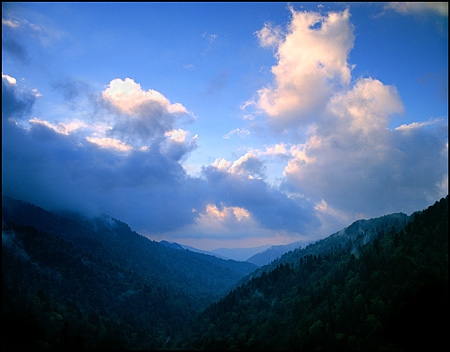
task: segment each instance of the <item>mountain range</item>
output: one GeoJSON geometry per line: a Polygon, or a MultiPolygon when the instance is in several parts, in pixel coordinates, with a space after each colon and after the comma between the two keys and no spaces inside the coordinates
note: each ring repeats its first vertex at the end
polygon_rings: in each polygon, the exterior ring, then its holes
{"type": "Polygon", "coordinates": [[[240,261],[246,261],[254,264],[258,266],[262,266],[268,264],[282,255],[287,252],[314,242],[315,241],[310,241],[306,242],[302,241],[298,241],[284,245],[265,245],[256,247],[244,248],[220,248],[207,251],[174,242],[170,242],[163,240],[160,243],[175,249],[186,249],[191,251],[215,256],[222,259],[230,259],[240,261]]]}
{"type": "Polygon", "coordinates": [[[442,314],[448,310],[448,197],[425,210],[409,215],[399,213],[368,220],[359,220],[332,235],[310,244],[301,243],[253,249],[256,253],[240,251],[246,261],[218,258],[226,253],[221,250],[213,254],[166,241],[156,242],[136,233],[125,223],[106,215],[94,218],[88,218],[72,212],[51,212],[23,201],[2,197],[2,349],[203,349],[373,349],[404,349],[415,345],[407,339],[442,343],[448,323],[429,324],[446,320],[442,314]],[[408,332],[395,332],[402,324],[408,328],[408,332]]]}

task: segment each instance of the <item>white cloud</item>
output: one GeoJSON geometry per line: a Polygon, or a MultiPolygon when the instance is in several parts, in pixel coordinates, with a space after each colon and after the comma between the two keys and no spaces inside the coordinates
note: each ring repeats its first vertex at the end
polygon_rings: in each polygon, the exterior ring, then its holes
{"type": "Polygon", "coordinates": [[[448,183],[447,153],[441,153],[447,140],[446,120],[433,120],[416,122],[391,130],[388,126],[393,115],[404,113],[404,107],[399,93],[395,85],[388,85],[372,77],[361,77],[352,82],[351,67],[348,62],[348,55],[353,46],[354,39],[349,10],[323,14],[292,10],[292,19],[284,36],[273,33],[270,26],[265,26],[258,34],[262,46],[276,45],[277,64],[271,68],[274,75],[272,83],[258,90],[257,96],[243,104],[243,109],[255,107],[266,114],[270,125],[290,133],[293,141],[305,138],[301,143],[278,143],[267,147],[262,151],[252,151],[259,156],[275,156],[289,158],[283,174],[285,178],[281,185],[287,194],[297,194],[316,205],[315,210],[322,221],[323,229],[330,229],[333,224],[338,228],[362,217],[378,216],[391,212],[400,211],[409,212],[428,206],[429,201],[445,195],[445,187],[448,183]],[[293,126],[300,129],[286,129],[293,126]]]}
{"type": "Polygon", "coordinates": [[[221,158],[219,158],[215,160],[213,164],[210,165],[220,170],[228,170],[231,164],[231,162],[226,160],[227,159],[221,158]]]}
{"type": "Polygon", "coordinates": [[[250,220],[250,215],[249,211],[243,208],[239,207],[227,207],[222,205],[220,210],[215,204],[207,204],[206,208],[204,213],[200,213],[197,222],[208,224],[207,228],[208,227],[213,227],[219,224],[234,222],[241,222],[250,220]]]}
{"type": "Polygon", "coordinates": [[[232,130],[221,138],[228,139],[234,134],[236,134],[243,138],[244,137],[250,135],[250,131],[244,128],[243,129],[237,128],[233,130],[232,130]]]}
{"type": "Polygon", "coordinates": [[[378,80],[370,78],[359,78],[351,90],[337,94],[331,98],[329,103],[328,108],[332,114],[346,121],[339,122],[352,130],[365,133],[369,133],[379,129],[387,127],[387,123],[391,114],[403,112],[403,105],[397,90],[394,86],[387,86],[378,80]]]}
{"type": "Polygon", "coordinates": [[[165,133],[165,136],[169,137],[171,140],[180,143],[184,143],[189,132],[181,129],[178,129],[176,130],[169,131],[165,133]]]}
{"type": "Polygon", "coordinates": [[[2,72],[2,79],[5,79],[8,83],[12,85],[16,85],[17,81],[15,78],[7,75],[4,75],[2,72]]]}
{"type": "Polygon", "coordinates": [[[384,7],[385,10],[392,10],[404,15],[430,13],[434,13],[443,16],[448,16],[448,2],[389,2],[384,7]]]}
{"type": "Polygon", "coordinates": [[[258,97],[243,106],[254,105],[269,116],[270,120],[275,126],[305,123],[310,122],[314,118],[310,114],[323,107],[335,88],[349,85],[351,77],[351,69],[347,61],[349,53],[353,46],[354,38],[353,29],[350,23],[350,14],[348,10],[341,12],[331,12],[325,15],[314,12],[305,12],[292,10],[292,20],[282,40],[279,30],[275,31],[266,25],[258,33],[262,46],[277,45],[276,57],[278,62],[272,69],[274,80],[271,85],[261,88],[258,92],[258,97]]]}
{"type": "MultiPolygon", "coordinates": [[[[118,139],[136,148],[140,148],[146,146],[166,140],[180,144],[185,143],[190,151],[195,145],[196,136],[187,141],[187,131],[176,128],[176,122],[182,119],[186,122],[191,122],[193,117],[182,104],[178,103],[173,104],[162,94],[153,89],[143,90],[140,85],[130,78],[126,78],[125,80],[117,79],[112,80],[102,93],[102,98],[107,102],[112,109],[107,116],[107,124],[112,127],[107,136],[113,138],[118,139]]],[[[181,150],[179,145],[166,145],[165,150],[175,156],[182,157],[188,150],[181,150]]]]}
{"type": "Polygon", "coordinates": [[[288,153],[287,145],[285,143],[282,143],[273,145],[269,146],[266,146],[266,147],[265,151],[259,151],[258,154],[261,155],[277,156],[278,155],[288,155],[289,151],[288,153]]]}
{"type": "Polygon", "coordinates": [[[2,25],[4,25],[12,28],[15,29],[19,27],[20,23],[19,21],[10,19],[6,19],[2,18],[2,25]]]}
{"type": "Polygon", "coordinates": [[[169,100],[156,90],[150,89],[147,91],[142,90],[140,84],[136,83],[133,79],[127,78],[125,80],[117,79],[112,80],[106,89],[102,93],[103,98],[111,103],[120,110],[128,114],[139,114],[142,108],[147,104],[155,104],[167,110],[168,113],[188,113],[185,107],[179,103],[171,104],[169,100]]]}
{"type": "Polygon", "coordinates": [[[265,169],[262,161],[252,152],[248,152],[240,157],[232,163],[222,158],[216,159],[214,163],[210,165],[218,169],[218,170],[225,171],[231,174],[238,176],[243,176],[250,179],[260,179],[263,174],[265,169]]]}
{"type": "Polygon", "coordinates": [[[233,174],[240,175],[249,176],[253,174],[261,175],[263,172],[263,166],[262,161],[258,159],[256,155],[252,153],[246,153],[246,154],[237,159],[232,165],[229,169],[229,172],[233,174]]]}
{"type": "Polygon", "coordinates": [[[116,139],[106,138],[90,137],[86,137],[86,140],[97,145],[102,148],[114,149],[118,151],[125,152],[129,151],[133,149],[133,147],[121,141],[116,139]]]}
{"type": "Polygon", "coordinates": [[[402,124],[402,125],[395,128],[395,130],[401,130],[406,131],[421,128],[427,126],[431,126],[437,123],[443,122],[442,121],[442,119],[434,119],[434,120],[422,122],[415,122],[408,124],[402,124]]]}
{"type": "MultiPolygon", "coordinates": [[[[363,217],[372,217],[398,211],[409,213],[428,206],[430,199],[437,199],[447,194],[443,186],[448,178],[448,155],[442,152],[447,141],[446,122],[442,121],[429,130],[430,123],[418,123],[412,128],[400,128],[393,130],[387,128],[388,120],[384,120],[386,124],[374,125],[363,125],[364,128],[346,128],[346,124],[333,124],[332,128],[320,125],[304,144],[291,147],[291,158],[284,172],[288,189],[298,192],[319,204],[323,200],[334,212],[326,212],[327,217],[321,217],[322,220],[338,217],[343,221],[352,220],[363,217]]],[[[344,118],[360,127],[359,121],[351,115],[344,118]]]]}
{"type": "Polygon", "coordinates": [[[282,30],[280,26],[273,28],[271,24],[270,23],[266,23],[262,29],[254,33],[257,35],[259,42],[262,47],[271,47],[276,48],[280,43],[282,39],[282,30]]]}
{"type": "Polygon", "coordinates": [[[52,129],[53,130],[58,133],[66,135],[81,128],[85,128],[89,126],[88,125],[80,120],[76,120],[69,123],[60,123],[54,124],[47,121],[36,118],[33,118],[28,121],[34,124],[40,124],[52,129]]]}

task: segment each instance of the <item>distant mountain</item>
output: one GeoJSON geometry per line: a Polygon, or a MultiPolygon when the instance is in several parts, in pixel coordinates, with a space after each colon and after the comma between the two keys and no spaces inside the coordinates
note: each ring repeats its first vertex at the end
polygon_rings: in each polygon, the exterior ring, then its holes
{"type": "Polygon", "coordinates": [[[168,246],[148,239],[131,230],[125,223],[105,215],[97,218],[89,219],[75,213],[57,214],[25,202],[2,197],[2,322],[6,328],[7,344],[12,348],[36,348],[36,341],[41,341],[43,348],[73,348],[83,346],[88,349],[161,349],[172,334],[202,309],[228,291],[236,281],[256,268],[255,264],[230,260],[223,260],[216,257],[168,246]]]}
{"type": "Polygon", "coordinates": [[[171,349],[248,350],[401,350],[446,349],[450,348],[447,336],[450,326],[447,316],[449,310],[448,261],[448,196],[423,211],[416,212],[409,217],[403,214],[395,214],[375,219],[358,221],[339,232],[307,247],[289,252],[269,265],[259,269],[260,273],[234,289],[226,296],[206,309],[181,335],[173,339],[171,349]]]}
{"type": "Polygon", "coordinates": [[[263,266],[267,264],[280,257],[287,252],[299,248],[303,248],[309,244],[313,243],[315,241],[302,242],[304,241],[299,241],[288,244],[272,246],[252,256],[245,261],[255,264],[259,266],[263,266]]]}
{"type": "Polygon", "coordinates": [[[239,261],[245,261],[257,253],[261,252],[272,246],[270,245],[264,245],[256,247],[248,248],[220,248],[209,251],[213,253],[227,258],[239,261]]]}
{"type": "Polygon", "coordinates": [[[193,252],[200,253],[217,257],[218,258],[226,260],[231,259],[212,252],[198,249],[197,248],[186,245],[180,244],[175,242],[171,242],[164,240],[160,240],[162,241],[158,242],[168,247],[181,250],[185,249],[190,251],[193,252]]]}

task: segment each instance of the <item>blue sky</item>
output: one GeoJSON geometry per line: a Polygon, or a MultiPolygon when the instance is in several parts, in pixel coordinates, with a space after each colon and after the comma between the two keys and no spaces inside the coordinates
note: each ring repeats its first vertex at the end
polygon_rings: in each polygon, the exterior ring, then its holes
{"type": "Polygon", "coordinates": [[[248,247],[322,238],[348,225],[353,221],[401,211],[407,213],[424,208],[448,193],[448,4],[442,3],[261,3],[2,3],[2,193],[52,209],[75,209],[90,215],[106,213],[128,223],[135,230],[155,240],[165,239],[205,249],[224,247],[248,247]]]}

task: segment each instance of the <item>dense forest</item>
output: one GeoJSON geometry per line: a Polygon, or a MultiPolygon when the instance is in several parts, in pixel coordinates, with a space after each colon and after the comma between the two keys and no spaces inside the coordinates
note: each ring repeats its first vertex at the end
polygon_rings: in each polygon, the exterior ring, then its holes
{"type": "Polygon", "coordinates": [[[30,204],[7,198],[2,200],[2,328],[2,348],[36,348],[137,349],[163,349],[173,335],[200,311],[229,290],[236,281],[256,268],[255,264],[220,259],[215,257],[186,250],[173,249],[135,233],[125,224],[115,219],[105,216],[93,219],[86,219],[76,214],[55,214],[30,204]]]}
{"type": "Polygon", "coordinates": [[[448,315],[448,196],[422,212],[414,213],[410,222],[400,230],[381,231],[369,242],[355,250],[351,239],[346,246],[338,246],[321,254],[305,254],[302,250],[289,253],[287,264],[279,263],[274,269],[252,278],[206,309],[191,328],[174,346],[189,349],[251,349],[262,350],[293,349],[297,350],[362,349],[444,349],[449,345],[447,335],[449,330],[448,315]]]}
{"type": "Polygon", "coordinates": [[[345,229],[305,248],[289,252],[270,264],[258,269],[254,264],[222,259],[169,246],[149,240],[132,231],[126,224],[107,216],[94,219],[87,219],[73,213],[55,214],[30,204],[10,199],[2,198],[2,349],[105,349],[109,350],[134,349],[270,349],[380,349],[445,348],[448,344],[448,196],[427,209],[410,215],[394,214],[375,219],[357,221],[345,229]]]}

